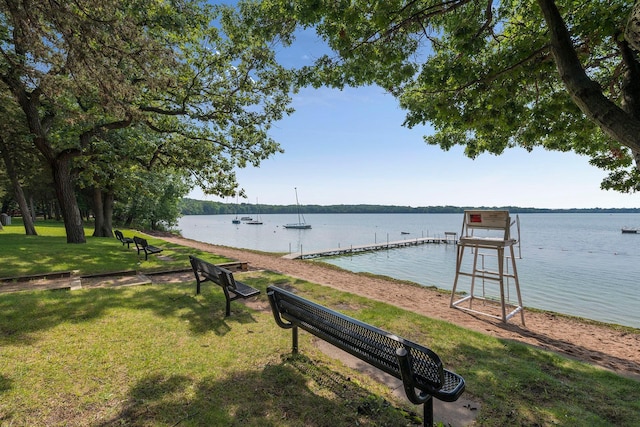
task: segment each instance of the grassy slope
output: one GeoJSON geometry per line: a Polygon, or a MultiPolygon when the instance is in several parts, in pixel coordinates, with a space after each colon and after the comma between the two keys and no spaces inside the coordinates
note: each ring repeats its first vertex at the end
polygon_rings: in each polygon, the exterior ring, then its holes
{"type": "MultiPolygon", "coordinates": [[[[268,311],[257,311],[234,301],[232,317],[224,319],[224,299],[219,289],[206,285],[201,295],[195,296],[193,283],[110,289],[0,294],[0,425],[82,425],[197,426],[201,425],[296,426],[409,425],[411,420],[385,403],[391,397],[388,390],[315,350],[308,334],[302,332],[300,346],[304,357],[289,359],[290,333],[277,327],[268,311]]],[[[553,353],[508,341],[500,340],[408,312],[401,309],[284,276],[264,272],[243,274],[242,280],[262,290],[261,302],[266,304],[265,287],[270,284],[295,287],[303,296],[433,348],[449,368],[466,377],[468,394],[482,402],[478,425],[547,425],[634,426],[640,422],[640,388],[636,382],[553,353]]],[[[108,271],[139,267],[159,268],[164,261],[156,259],[138,264],[134,249],[128,250],[114,240],[88,238],[87,246],[59,243],[42,228],[42,237],[13,236],[10,229],[0,232],[1,247],[10,249],[8,267],[25,274],[37,271],[20,265],[28,247],[32,259],[40,260],[50,256],[61,270],[108,271]],[[92,244],[102,249],[92,252],[93,259],[83,257],[92,244]],[[46,247],[51,241],[58,247],[57,254],[46,247]]],[[[184,267],[189,248],[172,247],[152,239],[184,267]]]]}
{"type": "Polygon", "coordinates": [[[42,221],[37,223],[36,230],[39,236],[24,236],[24,229],[19,220],[14,219],[11,224],[0,231],[0,241],[2,245],[2,267],[0,277],[12,277],[62,271],[76,271],[81,274],[130,270],[151,271],[185,267],[189,267],[188,254],[197,254],[213,262],[223,262],[228,259],[170,243],[147,236],[135,230],[122,230],[126,238],[138,235],[147,239],[150,245],[162,247],[163,251],[160,257],[151,254],[146,262],[143,255],[138,256],[133,243],[129,249],[114,238],[100,238],[91,236],[92,228],[85,227],[87,244],[66,244],[64,225],[58,222],[42,221]]]}

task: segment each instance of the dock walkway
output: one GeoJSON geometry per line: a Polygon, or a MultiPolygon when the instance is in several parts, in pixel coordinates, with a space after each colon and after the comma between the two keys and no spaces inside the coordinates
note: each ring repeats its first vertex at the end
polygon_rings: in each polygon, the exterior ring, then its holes
{"type": "Polygon", "coordinates": [[[399,248],[409,246],[414,246],[426,244],[456,244],[456,239],[451,237],[452,233],[445,233],[445,237],[426,237],[387,242],[376,243],[361,245],[344,247],[306,252],[298,252],[287,254],[282,258],[289,259],[309,259],[330,256],[336,256],[363,252],[383,250],[399,248]]]}

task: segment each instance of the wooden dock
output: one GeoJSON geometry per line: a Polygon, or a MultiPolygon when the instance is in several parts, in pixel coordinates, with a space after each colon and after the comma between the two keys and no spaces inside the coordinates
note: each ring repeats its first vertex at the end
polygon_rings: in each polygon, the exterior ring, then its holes
{"type": "Polygon", "coordinates": [[[445,237],[426,237],[409,239],[396,241],[384,242],[369,244],[336,248],[316,251],[291,253],[283,257],[287,259],[311,259],[320,257],[335,256],[373,251],[385,250],[427,244],[453,244],[457,243],[456,239],[451,237],[452,233],[445,233],[445,237]]]}

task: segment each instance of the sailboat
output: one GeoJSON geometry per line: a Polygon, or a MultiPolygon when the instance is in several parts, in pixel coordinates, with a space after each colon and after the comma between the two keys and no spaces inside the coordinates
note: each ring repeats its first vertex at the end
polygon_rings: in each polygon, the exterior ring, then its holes
{"type": "Polygon", "coordinates": [[[300,211],[300,206],[298,201],[297,188],[294,188],[296,196],[296,200],[298,219],[298,223],[293,223],[284,225],[284,228],[295,229],[311,229],[311,225],[306,223],[306,221],[300,211]]]}
{"type": "Polygon", "coordinates": [[[236,206],[236,215],[234,219],[232,221],[233,224],[240,224],[241,222],[237,215],[238,209],[238,197],[237,195],[236,206]]]}
{"type": "Polygon", "coordinates": [[[263,223],[260,218],[259,209],[258,200],[256,197],[256,207],[257,213],[256,218],[255,220],[251,219],[251,220],[246,222],[246,224],[257,225],[262,225],[263,223]]]}

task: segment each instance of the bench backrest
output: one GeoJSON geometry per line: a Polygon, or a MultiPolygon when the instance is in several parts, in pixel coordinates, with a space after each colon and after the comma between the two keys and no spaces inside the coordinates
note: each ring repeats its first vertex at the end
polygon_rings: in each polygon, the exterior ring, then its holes
{"type": "Polygon", "coordinates": [[[236,287],[236,283],[234,278],[232,272],[224,268],[215,265],[196,257],[189,255],[190,261],[194,272],[202,272],[205,276],[219,285],[227,288],[233,291],[236,287]]]}
{"type": "Polygon", "coordinates": [[[148,245],[146,239],[138,237],[139,236],[134,236],[133,238],[136,245],[137,246],[141,248],[146,248],[148,245]]]}
{"type": "Polygon", "coordinates": [[[217,283],[217,284],[221,284],[218,272],[214,265],[207,262],[199,258],[190,255],[189,257],[192,268],[195,273],[199,272],[204,274],[207,278],[217,283]]]}
{"type": "Polygon", "coordinates": [[[416,375],[414,379],[417,388],[427,392],[440,389],[444,383],[444,369],[440,358],[430,349],[377,328],[307,300],[285,290],[269,285],[267,292],[276,322],[282,327],[287,328],[297,326],[313,334],[397,378],[403,379],[397,355],[398,349],[404,349],[409,353],[413,371],[416,375]],[[290,323],[284,323],[283,319],[290,323]]]}
{"type": "Polygon", "coordinates": [[[215,266],[219,273],[219,277],[223,284],[225,286],[232,291],[237,289],[237,287],[235,279],[232,272],[231,271],[221,267],[215,266]]]}
{"type": "Polygon", "coordinates": [[[122,232],[118,230],[115,230],[114,233],[117,239],[121,241],[124,240],[124,237],[122,232]]]}

